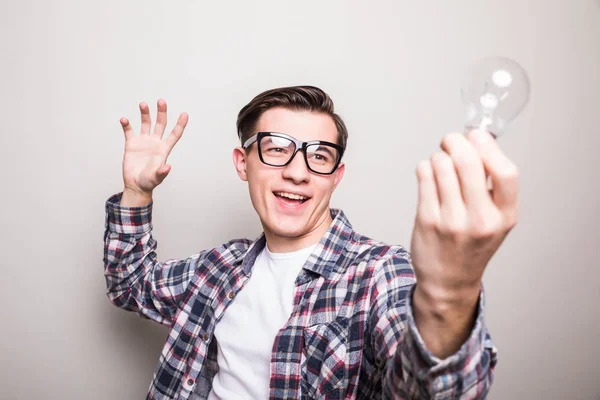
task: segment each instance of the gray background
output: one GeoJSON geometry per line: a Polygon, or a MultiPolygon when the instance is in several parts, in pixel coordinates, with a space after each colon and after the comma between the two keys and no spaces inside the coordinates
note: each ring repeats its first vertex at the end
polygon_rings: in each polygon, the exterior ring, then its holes
{"type": "Polygon", "coordinates": [[[182,258],[235,237],[255,237],[261,229],[244,184],[235,174],[230,151],[236,145],[235,120],[238,110],[260,91],[282,85],[309,84],[320,86],[331,95],[350,129],[346,174],[331,203],[344,209],[357,231],[381,240],[408,246],[415,212],[417,186],[414,171],[418,161],[435,152],[444,133],[462,128],[463,110],[459,95],[461,74],[472,61],[486,55],[504,55],[518,60],[530,74],[532,89],[530,104],[501,140],[502,147],[521,169],[521,220],[491,262],[483,279],[487,289],[486,319],[501,356],[490,399],[600,399],[600,318],[600,276],[597,249],[600,230],[598,211],[600,179],[594,158],[600,146],[600,4],[597,0],[413,1],[232,2],[184,1],[37,1],[3,1],[0,16],[1,210],[1,399],[143,399],[168,330],[113,307],[104,295],[103,258],[104,200],[122,189],[121,166],[124,141],[118,118],[128,116],[139,131],[138,102],[149,101],[154,119],[156,99],[163,97],[169,102],[169,131],[181,110],[190,113],[189,127],[169,159],[174,169],[155,193],[155,230],[160,259],[182,258]]]}

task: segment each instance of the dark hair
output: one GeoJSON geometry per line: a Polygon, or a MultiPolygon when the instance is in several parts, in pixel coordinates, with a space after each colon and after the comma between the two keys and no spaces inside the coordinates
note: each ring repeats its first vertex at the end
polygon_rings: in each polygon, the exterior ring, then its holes
{"type": "Polygon", "coordinates": [[[259,94],[239,111],[237,121],[237,132],[242,144],[255,133],[256,126],[259,119],[262,114],[269,109],[279,107],[301,111],[308,111],[326,114],[332,118],[337,128],[338,134],[338,144],[345,149],[347,142],[348,132],[344,122],[340,116],[334,112],[334,104],[330,97],[321,89],[313,86],[293,86],[272,89],[259,94]]]}

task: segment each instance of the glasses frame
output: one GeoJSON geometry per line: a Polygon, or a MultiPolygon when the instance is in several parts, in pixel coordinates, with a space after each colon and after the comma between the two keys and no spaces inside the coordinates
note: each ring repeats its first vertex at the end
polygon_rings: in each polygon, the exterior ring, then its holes
{"type": "Polygon", "coordinates": [[[302,150],[304,160],[308,170],[319,175],[332,175],[338,168],[344,153],[344,149],[342,146],[326,141],[317,140],[304,142],[296,139],[289,135],[278,132],[258,132],[248,139],[246,141],[242,146],[244,149],[248,149],[254,142],[257,142],[259,157],[263,164],[275,167],[284,167],[291,163],[299,150],[302,150]],[[275,165],[267,163],[263,158],[260,144],[262,138],[271,136],[278,137],[290,140],[295,145],[295,149],[289,160],[284,165],[275,165]],[[309,164],[306,150],[308,146],[315,145],[319,145],[322,144],[331,146],[338,150],[339,156],[331,172],[327,173],[319,172],[312,169],[309,164]]]}

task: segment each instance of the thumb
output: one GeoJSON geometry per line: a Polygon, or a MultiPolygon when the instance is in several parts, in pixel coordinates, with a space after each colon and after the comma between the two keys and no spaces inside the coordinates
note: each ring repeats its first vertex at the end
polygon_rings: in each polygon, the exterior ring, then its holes
{"type": "Polygon", "coordinates": [[[171,166],[167,164],[164,164],[157,170],[156,175],[158,182],[161,183],[166,177],[169,173],[171,169],[171,166]]]}

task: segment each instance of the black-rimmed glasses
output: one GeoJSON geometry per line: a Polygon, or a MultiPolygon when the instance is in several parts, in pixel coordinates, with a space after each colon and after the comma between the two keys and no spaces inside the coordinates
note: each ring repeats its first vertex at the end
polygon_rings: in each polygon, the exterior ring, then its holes
{"type": "Polygon", "coordinates": [[[328,175],[333,173],[337,168],[341,160],[344,151],[343,147],[333,143],[325,141],[310,141],[306,142],[300,141],[286,134],[273,132],[259,132],[251,137],[242,145],[245,150],[255,142],[258,142],[259,159],[265,164],[270,166],[281,167],[288,165],[292,160],[298,151],[302,150],[307,167],[311,171],[318,174],[328,175]]]}

